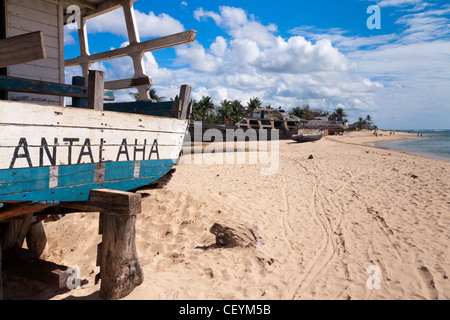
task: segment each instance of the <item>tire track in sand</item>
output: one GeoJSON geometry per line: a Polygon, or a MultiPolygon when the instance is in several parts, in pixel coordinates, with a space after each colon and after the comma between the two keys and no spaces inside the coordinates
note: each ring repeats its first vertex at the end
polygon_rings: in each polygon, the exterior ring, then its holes
{"type": "Polygon", "coordinates": [[[335,246],[332,238],[333,231],[323,212],[319,215],[320,206],[315,203],[320,203],[318,192],[318,180],[316,176],[309,173],[307,169],[302,165],[300,165],[306,173],[314,178],[314,184],[312,194],[310,200],[310,210],[321,229],[324,236],[324,239],[317,254],[316,255],[314,260],[310,263],[301,279],[295,283],[295,291],[291,298],[292,299],[300,299],[305,292],[317,277],[325,268],[333,258],[335,254],[335,246]]]}

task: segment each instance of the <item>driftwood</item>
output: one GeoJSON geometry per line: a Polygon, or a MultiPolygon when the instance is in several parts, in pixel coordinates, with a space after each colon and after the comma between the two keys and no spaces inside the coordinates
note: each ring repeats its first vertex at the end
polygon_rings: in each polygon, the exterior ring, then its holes
{"type": "Polygon", "coordinates": [[[248,247],[255,247],[260,244],[264,244],[263,240],[255,230],[239,225],[229,227],[219,223],[216,223],[211,227],[210,232],[216,236],[216,243],[206,247],[196,247],[201,249],[220,248],[248,247]]]}

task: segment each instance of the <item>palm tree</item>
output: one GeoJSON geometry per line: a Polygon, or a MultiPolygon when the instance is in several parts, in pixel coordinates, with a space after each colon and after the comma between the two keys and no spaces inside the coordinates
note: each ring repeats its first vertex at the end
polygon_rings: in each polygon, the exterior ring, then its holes
{"type": "Polygon", "coordinates": [[[211,116],[214,110],[214,104],[212,101],[211,97],[207,96],[203,96],[201,100],[198,103],[198,107],[201,115],[201,119],[203,123],[207,118],[207,117],[211,116]]]}
{"type": "Polygon", "coordinates": [[[221,101],[220,102],[220,106],[217,112],[218,116],[218,120],[224,123],[225,122],[231,120],[231,111],[232,113],[231,105],[231,101],[225,99],[221,101]]]}
{"type": "Polygon", "coordinates": [[[195,100],[191,100],[192,106],[192,120],[195,121],[201,121],[202,115],[202,111],[200,110],[199,103],[195,100]]]}
{"type": "MultiPolygon", "coordinates": [[[[156,89],[152,88],[150,88],[149,91],[150,98],[155,101],[160,102],[165,100],[167,98],[165,97],[159,97],[156,92],[156,89]]],[[[131,95],[137,100],[139,100],[139,93],[133,92],[129,94],[131,95]]]]}
{"type": "Polygon", "coordinates": [[[240,101],[236,99],[232,101],[230,106],[231,108],[231,120],[235,123],[241,120],[242,117],[245,116],[246,112],[245,108],[242,105],[240,101]]]}
{"type": "Polygon", "coordinates": [[[248,103],[247,101],[247,112],[248,114],[252,113],[255,109],[260,108],[262,104],[262,101],[257,97],[253,97],[255,98],[250,99],[248,103]]]}
{"type": "Polygon", "coordinates": [[[365,120],[361,117],[360,116],[357,123],[360,130],[362,130],[363,126],[366,124],[366,120],[365,120]]]}
{"type": "Polygon", "coordinates": [[[344,108],[340,107],[336,109],[335,110],[332,115],[332,118],[336,121],[345,121],[347,115],[344,108]]]}
{"type": "Polygon", "coordinates": [[[295,116],[299,118],[304,118],[305,114],[305,112],[303,108],[299,106],[296,107],[291,110],[290,114],[295,116]]]}
{"type": "Polygon", "coordinates": [[[371,125],[372,123],[372,119],[370,115],[367,115],[365,119],[365,120],[367,123],[367,124],[371,125]]]}

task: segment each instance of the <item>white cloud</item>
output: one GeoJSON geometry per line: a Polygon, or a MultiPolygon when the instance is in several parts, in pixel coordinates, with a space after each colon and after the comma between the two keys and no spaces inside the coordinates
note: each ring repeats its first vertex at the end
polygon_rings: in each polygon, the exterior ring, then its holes
{"type": "MultiPolygon", "coordinates": [[[[157,15],[151,11],[147,14],[134,9],[137,26],[139,33],[142,38],[155,37],[160,37],[184,31],[184,26],[179,21],[164,13],[157,15]]],[[[87,29],[88,33],[108,32],[114,34],[127,37],[127,31],[122,7],[115,10],[87,21],[87,29]]]]}
{"type": "MultiPolygon", "coordinates": [[[[191,75],[190,79],[195,79],[193,96],[211,95],[211,97],[246,100],[258,95],[266,105],[292,107],[300,104],[304,101],[336,104],[344,100],[348,102],[350,98],[358,97],[362,102],[383,86],[350,72],[356,67],[348,58],[332,45],[330,40],[322,39],[314,43],[298,35],[285,39],[276,34],[277,27],[273,24],[263,25],[241,8],[220,7],[219,12],[206,11],[200,8],[194,12],[194,17],[200,21],[206,21],[210,18],[227,33],[230,39],[219,37],[207,49],[197,42],[190,45],[176,48],[178,63],[189,63],[189,68],[183,69],[185,73],[191,75]],[[195,75],[189,71],[195,71],[195,75]]],[[[368,105],[373,101],[368,99],[368,105]]]]}
{"type": "Polygon", "coordinates": [[[176,47],[176,52],[178,57],[178,61],[184,63],[188,63],[194,71],[205,72],[209,73],[218,71],[219,68],[222,62],[221,58],[207,53],[203,46],[197,42],[195,42],[187,46],[176,47]]]}
{"type": "Polygon", "coordinates": [[[216,56],[221,57],[226,53],[227,45],[228,47],[227,42],[223,37],[219,36],[215,39],[217,40],[211,45],[210,49],[212,54],[216,56]]]}
{"type": "Polygon", "coordinates": [[[383,7],[395,7],[409,5],[417,5],[425,1],[421,0],[378,0],[377,3],[378,6],[383,7]]]}

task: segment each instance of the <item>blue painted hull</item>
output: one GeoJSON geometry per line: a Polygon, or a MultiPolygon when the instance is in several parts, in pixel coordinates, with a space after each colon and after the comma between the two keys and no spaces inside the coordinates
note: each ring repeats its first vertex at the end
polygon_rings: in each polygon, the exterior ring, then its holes
{"type": "Polygon", "coordinates": [[[91,189],[101,189],[106,188],[116,190],[126,191],[138,188],[153,183],[166,174],[172,169],[175,160],[149,160],[145,161],[138,161],[108,162],[104,163],[104,173],[99,180],[98,169],[98,165],[94,164],[84,164],[61,166],[58,167],[58,175],[57,182],[53,181],[54,185],[50,188],[50,182],[52,178],[51,167],[42,167],[0,170],[0,201],[27,201],[56,203],[66,201],[84,201],[88,200],[91,189]],[[139,172],[136,174],[136,165],[139,165],[139,172]]]}

